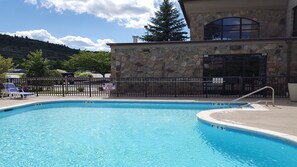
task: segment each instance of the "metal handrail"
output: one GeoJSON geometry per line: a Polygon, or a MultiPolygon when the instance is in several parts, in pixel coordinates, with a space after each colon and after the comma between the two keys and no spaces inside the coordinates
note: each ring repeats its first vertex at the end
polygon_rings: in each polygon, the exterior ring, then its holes
{"type": "Polygon", "coordinates": [[[233,102],[235,102],[241,100],[254,94],[266,89],[271,89],[272,91],[272,101],[271,101],[273,106],[275,106],[275,92],[273,87],[269,86],[265,86],[265,87],[259,89],[243,96],[232,101],[233,102]]]}

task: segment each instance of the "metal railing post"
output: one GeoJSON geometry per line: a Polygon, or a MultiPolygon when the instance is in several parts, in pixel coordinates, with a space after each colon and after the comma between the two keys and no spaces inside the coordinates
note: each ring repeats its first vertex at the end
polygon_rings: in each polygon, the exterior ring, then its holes
{"type": "Polygon", "coordinates": [[[240,88],[239,92],[240,90],[239,97],[243,95],[244,90],[244,86],[243,79],[242,77],[239,77],[240,84],[240,88]]]}
{"type": "Polygon", "coordinates": [[[205,88],[204,91],[205,89],[205,94],[207,99],[208,97],[208,83],[203,83],[203,84],[205,88]]]}
{"type": "Polygon", "coordinates": [[[35,84],[36,88],[36,96],[39,96],[38,88],[39,90],[38,83],[38,78],[36,76],[35,81],[36,86],[35,84]]]}
{"type": "Polygon", "coordinates": [[[272,103],[275,108],[275,91],[271,86],[272,94],[272,103]]]}
{"type": "Polygon", "coordinates": [[[68,91],[68,78],[69,77],[65,76],[65,89],[67,93],[68,91]]]}
{"type": "Polygon", "coordinates": [[[119,97],[119,90],[120,86],[119,85],[118,79],[117,77],[115,81],[116,87],[116,93],[117,95],[115,96],[119,97]]]}
{"type": "Polygon", "coordinates": [[[64,84],[64,78],[62,76],[62,96],[65,97],[65,93],[64,84]]]}
{"type": "Polygon", "coordinates": [[[275,106],[275,93],[274,88],[273,88],[270,86],[266,86],[264,87],[259,89],[243,96],[232,101],[232,102],[236,102],[243,99],[248,97],[263,90],[267,89],[271,89],[272,91],[272,101],[271,101],[273,106],[275,106]]]}
{"type": "Polygon", "coordinates": [[[147,97],[147,79],[144,79],[145,83],[144,81],[145,87],[145,97],[147,97]]]}
{"type": "Polygon", "coordinates": [[[289,83],[291,82],[291,77],[290,76],[286,76],[286,83],[285,81],[286,89],[286,94],[283,96],[288,97],[289,97],[288,84],[289,83]]]}
{"type": "Polygon", "coordinates": [[[89,77],[89,97],[93,96],[92,95],[91,88],[91,77],[89,77]]]}
{"type": "Polygon", "coordinates": [[[174,92],[176,98],[177,96],[177,79],[175,77],[174,82],[174,92]]]}

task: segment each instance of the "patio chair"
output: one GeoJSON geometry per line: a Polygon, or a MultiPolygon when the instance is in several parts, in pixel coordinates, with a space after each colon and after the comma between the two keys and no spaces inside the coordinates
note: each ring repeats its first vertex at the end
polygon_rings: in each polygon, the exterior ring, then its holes
{"type": "Polygon", "coordinates": [[[24,92],[24,90],[22,89],[18,89],[15,85],[14,83],[3,83],[4,88],[1,98],[3,98],[3,97],[6,93],[9,97],[10,95],[13,96],[18,96],[18,95],[22,98],[26,98],[27,96],[34,95],[33,93],[29,92],[24,92]]]}
{"type": "Polygon", "coordinates": [[[109,91],[114,90],[116,89],[116,85],[113,83],[104,83],[103,86],[103,90],[109,91]]]}

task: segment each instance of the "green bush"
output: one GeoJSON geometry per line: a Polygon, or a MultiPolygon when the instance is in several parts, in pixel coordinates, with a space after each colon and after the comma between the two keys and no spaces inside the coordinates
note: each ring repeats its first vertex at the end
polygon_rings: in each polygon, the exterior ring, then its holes
{"type": "Polygon", "coordinates": [[[76,77],[80,77],[85,78],[83,77],[93,78],[93,75],[91,73],[87,72],[82,72],[84,73],[80,72],[76,72],[75,75],[76,77]]]}
{"type": "Polygon", "coordinates": [[[62,77],[62,73],[61,75],[60,71],[56,70],[50,70],[49,73],[49,77],[62,77]]]}
{"type": "Polygon", "coordinates": [[[84,92],[84,87],[78,87],[77,90],[79,92],[84,92]]]}

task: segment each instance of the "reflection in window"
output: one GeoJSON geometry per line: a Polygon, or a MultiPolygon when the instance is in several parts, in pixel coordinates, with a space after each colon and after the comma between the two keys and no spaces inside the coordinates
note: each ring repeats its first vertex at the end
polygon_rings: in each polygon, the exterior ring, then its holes
{"type": "Polygon", "coordinates": [[[294,9],[293,7],[293,11],[294,17],[293,15],[294,19],[293,17],[294,20],[293,25],[293,37],[297,37],[297,5],[294,9]]]}
{"type": "Polygon", "coordinates": [[[204,39],[207,40],[225,40],[244,39],[249,39],[258,38],[259,36],[259,23],[255,21],[249,19],[236,17],[232,17],[230,18],[225,18],[211,22],[204,27],[204,39]]]}
{"type": "Polygon", "coordinates": [[[266,56],[262,56],[262,54],[249,54],[245,55],[209,55],[206,57],[204,57],[204,68],[203,73],[204,77],[219,77],[232,76],[251,77],[266,76],[266,56]]]}

